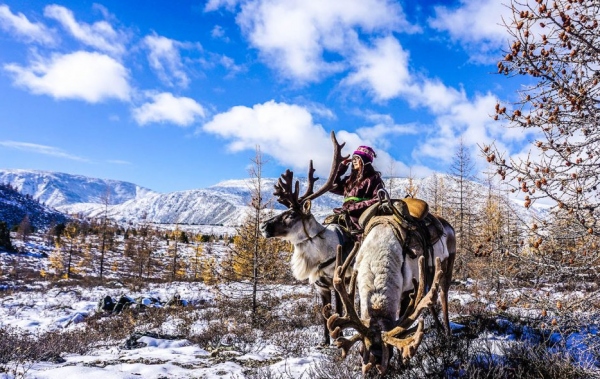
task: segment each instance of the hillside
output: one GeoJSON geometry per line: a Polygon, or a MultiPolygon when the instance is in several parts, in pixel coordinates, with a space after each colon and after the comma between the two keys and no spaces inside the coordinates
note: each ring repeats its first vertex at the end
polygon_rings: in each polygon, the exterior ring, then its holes
{"type": "Polygon", "coordinates": [[[64,173],[33,170],[9,169],[2,169],[0,173],[0,183],[9,184],[23,195],[28,195],[42,203],[55,208],[60,206],[81,203],[105,203],[106,197],[111,205],[120,204],[128,200],[139,198],[151,193],[152,191],[132,183],[114,180],[92,178],[80,175],[75,175],[64,173]]]}
{"type": "Polygon", "coordinates": [[[24,219],[26,215],[29,217],[30,223],[34,228],[42,228],[54,223],[64,223],[68,218],[62,213],[42,204],[28,196],[23,195],[14,189],[8,186],[0,184],[0,221],[6,222],[10,228],[18,224],[24,219]]]}

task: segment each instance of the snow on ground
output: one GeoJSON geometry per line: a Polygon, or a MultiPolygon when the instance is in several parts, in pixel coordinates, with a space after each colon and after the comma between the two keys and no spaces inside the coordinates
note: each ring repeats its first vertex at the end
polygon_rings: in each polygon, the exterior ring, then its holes
{"type": "MultiPolygon", "coordinates": [[[[220,349],[209,351],[185,339],[173,339],[147,335],[136,336],[139,348],[127,349],[124,341],[97,348],[85,355],[71,354],[61,356],[65,361],[60,363],[40,362],[19,364],[15,362],[13,368],[27,378],[54,379],[78,378],[95,379],[147,378],[151,379],[168,378],[243,379],[248,368],[258,366],[287,378],[308,378],[312,369],[324,361],[331,361],[332,356],[339,357],[340,352],[334,348],[320,349],[315,346],[322,332],[318,324],[302,328],[292,335],[289,343],[308,347],[299,356],[275,341],[256,339],[242,349],[235,350],[225,334],[219,343],[220,349]]],[[[82,321],[96,314],[98,301],[108,295],[116,300],[121,296],[165,301],[178,294],[193,307],[212,304],[220,294],[235,293],[241,291],[238,285],[211,286],[200,283],[177,282],[156,284],[150,283],[135,292],[123,286],[100,286],[91,288],[72,285],[55,286],[52,282],[41,280],[33,284],[14,286],[13,282],[0,282],[0,327],[19,329],[33,333],[75,330],[83,325],[82,321]]],[[[598,326],[590,326],[561,337],[558,333],[550,335],[550,349],[566,349],[582,367],[600,367],[598,357],[589,353],[590,341],[598,341],[598,326]]],[[[304,301],[302,308],[311,312],[317,298],[309,285],[275,286],[266,293],[281,300],[272,312],[283,319],[288,310],[304,301]]],[[[480,292],[478,283],[468,280],[450,290],[450,300],[458,309],[478,303],[490,311],[498,308],[493,292],[480,292]]],[[[549,303],[579,301],[585,298],[585,293],[580,291],[560,291],[551,286],[502,292],[509,305],[518,298],[546,298],[549,303]]],[[[25,249],[29,253],[17,255],[0,252],[0,270],[12,267],[16,257],[21,261],[17,265],[37,269],[47,268],[47,260],[43,244],[30,242],[25,249]]],[[[527,335],[527,329],[517,332],[509,320],[499,317],[498,324],[507,326],[504,331],[480,335],[477,343],[490,347],[494,354],[501,355],[503,345],[516,343],[516,334],[527,335]]],[[[508,309],[507,313],[525,317],[539,315],[542,310],[530,307],[523,301],[508,309]]],[[[200,319],[193,324],[194,330],[200,330],[215,320],[200,319]]],[[[176,325],[167,322],[161,326],[161,333],[175,333],[176,325]]],[[[464,326],[454,322],[452,328],[459,334],[464,326]]],[[[14,379],[14,375],[0,372],[0,379],[14,379]]],[[[560,314],[548,314],[548,321],[560,314]]],[[[451,313],[451,319],[461,317],[451,313]]],[[[230,320],[233,328],[237,320],[230,320]]]]}
{"type": "MultiPolygon", "coordinates": [[[[325,356],[316,348],[306,357],[286,359],[284,350],[265,341],[258,342],[246,353],[230,350],[222,350],[215,355],[183,339],[172,340],[142,336],[136,340],[146,346],[135,349],[127,349],[122,346],[99,348],[86,355],[71,354],[64,356],[65,362],[59,363],[40,362],[18,368],[26,373],[26,378],[53,379],[78,378],[94,379],[152,378],[244,378],[243,371],[250,361],[275,363],[265,366],[276,372],[287,373],[299,378],[316,362],[325,356]]],[[[47,281],[36,286],[29,286],[27,291],[14,292],[7,296],[0,297],[0,326],[22,329],[34,333],[55,330],[66,330],[77,328],[79,323],[96,312],[97,302],[107,294],[115,298],[128,290],[101,287],[91,288],[49,288],[47,281]]],[[[131,298],[142,296],[166,299],[177,293],[192,304],[213,301],[215,295],[214,288],[198,283],[177,283],[150,286],[142,293],[128,293],[131,298]]],[[[287,286],[278,290],[282,294],[296,292],[310,293],[310,287],[287,286]]],[[[1,379],[14,378],[7,374],[0,374],[1,379]]]]}

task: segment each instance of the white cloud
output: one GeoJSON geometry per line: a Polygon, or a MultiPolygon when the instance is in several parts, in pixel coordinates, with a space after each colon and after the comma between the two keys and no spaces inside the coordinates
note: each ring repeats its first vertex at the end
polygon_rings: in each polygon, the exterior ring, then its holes
{"type": "Polygon", "coordinates": [[[213,38],[220,39],[226,42],[228,42],[230,41],[228,37],[225,34],[225,30],[222,26],[218,25],[215,25],[211,31],[211,35],[213,38]]]}
{"type": "Polygon", "coordinates": [[[160,79],[167,85],[172,86],[175,84],[181,87],[187,87],[190,81],[186,73],[181,59],[180,48],[189,48],[190,44],[184,43],[154,34],[144,37],[143,42],[144,46],[148,48],[149,52],[148,59],[151,66],[157,73],[160,79]]]}
{"type": "Polygon", "coordinates": [[[211,11],[215,11],[219,9],[220,8],[225,8],[230,11],[233,11],[238,3],[241,1],[239,0],[209,0],[205,6],[204,10],[207,12],[211,11]]]}
{"type": "Polygon", "coordinates": [[[78,161],[87,162],[88,160],[84,158],[70,154],[58,148],[50,146],[31,143],[6,140],[0,140],[0,146],[17,150],[25,151],[27,152],[52,156],[78,161]]]}
{"type": "Polygon", "coordinates": [[[216,115],[201,128],[206,132],[216,134],[231,141],[227,147],[232,151],[253,150],[257,144],[261,146],[261,151],[275,158],[282,164],[304,173],[308,166],[309,159],[313,159],[317,172],[322,175],[328,173],[331,162],[331,144],[328,134],[320,124],[315,124],[311,114],[303,107],[272,101],[261,104],[257,104],[252,107],[238,106],[232,108],[226,112],[216,115]]]}
{"type": "Polygon", "coordinates": [[[122,64],[109,56],[94,52],[79,51],[74,53],[62,55],[55,55],[46,60],[40,58],[28,67],[23,67],[16,64],[7,64],[3,68],[15,75],[15,84],[25,88],[36,94],[46,94],[58,99],[81,99],[91,103],[96,103],[107,99],[114,98],[125,101],[129,100],[131,90],[128,81],[128,72],[122,64]]]}
{"type": "Polygon", "coordinates": [[[152,102],[146,103],[137,108],[133,109],[132,113],[134,118],[138,124],[143,125],[150,123],[172,123],[181,126],[188,126],[195,122],[197,118],[201,118],[205,117],[205,109],[193,99],[186,97],[176,97],[169,93],[149,94],[152,102]]]}
{"type": "Polygon", "coordinates": [[[56,43],[56,39],[52,31],[42,24],[29,21],[27,17],[21,13],[15,14],[12,13],[7,5],[0,5],[0,27],[10,33],[28,42],[37,42],[37,43],[54,45],[56,43]]]}
{"type": "MultiPolygon", "coordinates": [[[[309,160],[313,160],[317,176],[323,177],[329,174],[331,162],[332,146],[329,134],[320,124],[314,122],[312,115],[306,108],[296,105],[271,101],[261,104],[256,104],[251,108],[243,106],[236,106],[226,112],[216,115],[202,127],[202,131],[218,135],[230,141],[228,147],[231,151],[254,150],[258,144],[262,152],[271,156],[277,160],[280,165],[291,167],[294,171],[305,174],[309,160]]],[[[386,151],[380,149],[369,140],[355,133],[342,130],[335,133],[339,143],[346,142],[343,152],[344,155],[351,154],[358,145],[369,145],[374,147],[378,156],[375,166],[381,168],[389,167],[393,164],[396,168],[395,173],[400,174],[408,173],[407,166],[400,162],[395,161],[386,151]]]]}
{"type": "Polygon", "coordinates": [[[509,36],[504,26],[502,16],[507,22],[512,16],[511,10],[502,1],[494,0],[462,0],[460,6],[453,9],[441,6],[435,8],[435,17],[429,20],[429,25],[435,29],[448,32],[452,40],[463,45],[471,55],[471,59],[475,61],[488,62],[497,60],[500,49],[505,47],[509,36]]]}
{"type": "Polygon", "coordinates": [[[468,101],[466,93],[462,90],[458,90],[447,86],[437,79],[426,79],[421,82],[411,87],[407,94],[406,98],[412,106],[421,106],[426,107],[435,114],[442,114],[452,108],[455,104],[468,101]]]}
{"type": "Polygon", "coordinates": [[[228,72],[227,77],[230,78],[242,72],[246,71],[246,67],[242,65],[237,65],[233,59],[227,56],[223,55],[218,56],[217,54],[216,58],[219,64],[225,68],[228,72]]]}
{"type": "MultiPolygon", "coordinates": [[[[300,82],[314,82],[329,74],[342,71],[346,69],[353,50],[359,45],[359,33],[371,34],[376,33],[388,34],[393,31],[416,31],[407,21],[399,4],[388,0],[348,0],[344,1],[332,0],[311,1],[297,0],[253,0],[242,3],[241,11],[236,19],[252,45],[258,49],[267,64],[279,71],[282,76],[300,82]],[[324,52],[332,53],[336,58],[325,58],[324,52]]],[[[232,2],[218,1],[211,1],[205,10],[214,10],[222,6],[232,8],[232,2]]]]}
{"type": "Polygon", "coordinates": [[[367,88],[377,100],[388,100],[408,91],[411,83],[411,78],[408,68],[408,53],[404,51],[397,40],[392,37],[388,37],[376,40],[372,49],[361,47],[353,60],[353,64],[356,68],[356,71],[343,80],[342,84],[349,85],[358,85],[367,88]]]}
{"type": "Polygon", "coordinates": [[[381,146],[389,146],[388,138],[393,135],[418,134],[417,125],[413,123],[401,125],[393,123],[393,119],[388,123],[379,123],[373,126],[357,128],[356,132],[362,139],[374,141],[381,146]]]}
{"type": "Polygon", "coordinates": [[[60,23],[72,36],[86,45],[105,52],[116,55],[122,55],[125,51],[125,45],[127,38],[125,34],[114,29],[111,24],[106,21],[100,21],[90,24],[76,21],[72,11],[62,6],[56,5],[48,5],[44,10],[44,15],[49,18],[54,19],[60,23]]]}
{"type": "Polygon", "coordinates": [[[457,101],[444,110],[439,112],[430,129],[430,134],[426,140],[416,146],[412,155],[417,159],[427,158],[448,163],[452,161],[461,139],[473,158],[472,160],[478,170],[484,170],[487,166],[485,160],[481,159],[480,147],[486,144],[495,143],[502,151],[519,150],[527,143],[527,139],[533,131],[516,130],[511,133],[497,121],[492,120],[492,116],[497,99],[494,95],[489,93],[484,95],[476,95],[473,99],[461,98],[456,98],[457,101]]]}

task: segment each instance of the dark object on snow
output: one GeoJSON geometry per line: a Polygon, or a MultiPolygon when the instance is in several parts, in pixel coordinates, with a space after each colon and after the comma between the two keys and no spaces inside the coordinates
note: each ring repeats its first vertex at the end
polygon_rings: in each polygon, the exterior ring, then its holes
{"type": "Polygon", "coordinates": [[[10,231],[8,226],[5,221],[0,221],[0,249],[3,249],[7,251],[15,251],[10,239],[10,231]]]}
{"type": "Polygon", "coordinates": [[[129,308],[134,302],[132,299],[126,296],[121,296],[117,302],[114,301],[112,297],[107,295],[102,299],[98,302],[97,311],[99,312],[103,312],[115,314],[121,313],[125,309],[129,308]]]}
{"type": "Polygon", "coordinates": [[[98,312],[102,311],[107,312],[112,312],[115,307],[115,303],[113,299],[109,296],[108,295],[103,298],[103,299],[99,300],[98,304],[97,309],[98,312]]]}
{"type": "Polygon", "coordinates": [[[130,307],[134,302],[132,299],[126,296],[121,296],[119,300],[115,306],[112,312],[113,314],[117,314],[130,307]]]}

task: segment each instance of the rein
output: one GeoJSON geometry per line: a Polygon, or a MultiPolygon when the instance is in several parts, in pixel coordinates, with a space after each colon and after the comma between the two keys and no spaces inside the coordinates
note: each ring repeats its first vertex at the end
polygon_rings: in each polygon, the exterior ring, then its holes
{"type": "Polygon", "coordinates": [[[311,237],[308,232],[305,221],[306,219],[307,221],[308,217],[303,217],[301,218],[302,222],[303,230],[307,238],[304,240],[297,243],[298,244],[302,244],[307,242],[313,242],[313,239],[318,237],[319,238],[323,239],[322,234],[325,232],[326,228],[324,228],[316,234],[315,235],[311,237]]]}

